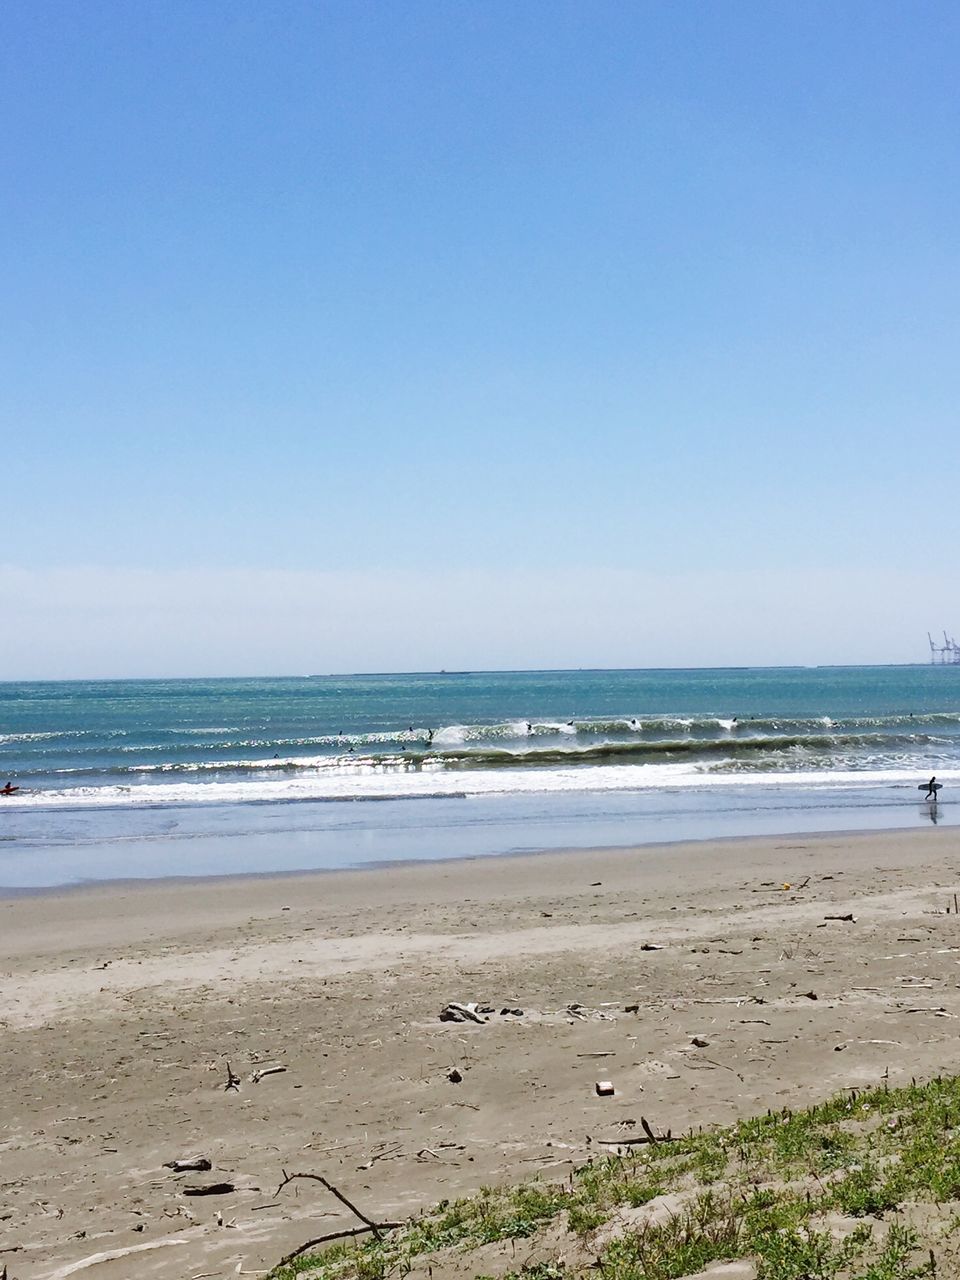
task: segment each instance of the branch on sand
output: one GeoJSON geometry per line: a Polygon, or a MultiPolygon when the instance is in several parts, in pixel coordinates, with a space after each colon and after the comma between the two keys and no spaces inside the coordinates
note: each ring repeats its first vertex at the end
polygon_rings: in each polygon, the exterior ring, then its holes
{"type": "Polygon", "coordinates": [[[311,1248],[337,1240],[353,1237],[370,1232],[380,1241],[383,1232],[402,1227],[404,1223],[396,1221],[375,1221],[366,1215],[335,1186],[321,1175],[307,1172],[298,1172],[290,1174],[283,1170],[283,1180],[277,1188],[277,1195],[290,1183],[298,1179],[317,1181],[329,1191],[365,1225],[360,1227],[328,1233],[308,1240],[279,1261],[276,1267],[285,1266],[311,1248]]]}

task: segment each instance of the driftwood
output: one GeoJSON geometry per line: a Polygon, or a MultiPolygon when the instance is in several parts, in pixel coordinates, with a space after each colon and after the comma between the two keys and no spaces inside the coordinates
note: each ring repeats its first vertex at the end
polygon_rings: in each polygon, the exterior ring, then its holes
{"type": "Polygon", "coordinates": [[[227,1082],[224,1087],[224,1091],[235,1091],[239,1092],[241,1082],[241,1078],[233,1072],[231,1065],[228,1061],[226,1064],[227,1072],[227,1082]]]}
{"type": "Polygon", "coordinates": [[[402,1143],[396,1143],[386,1146],[384,1150],[374,1155],[366,1162],[357,1167],[360,1170],[370,1169],[377,1161],[390,1159],[403,1158],[402,1143]]]}
{"type": "Polygon", "coordinates": [[[284,1257],[276,1264],[277,1268],[285,1266],[308,1250],[318,1245],[371,1232],[377,1240],[382,1239],[382,1232],[402,1227],[404,1223],[396,1221],[385,1221],[377,1222],[367,1216],[336,1187],[321,1175],[307,1172],[300,1172],[289,1174],[283,1169],[283,1180],[277,1188],[277,1195],[290,1183],[298,1179],[317,1181],[329,1191],[365,1225],[361,1227],[337,1231],[312,1238],[284,1257]]]}
{"type": "Polygon", "coordinates": [[[478,1014],[476,1004],[472,1002],[468,1004],[456,1002],[449,1002],[439,1014],[439,1020],[445,1022],[457,1022],[472,1021],[479,1024],[484,1024],[485,1019],[478,1014]]]}
{"type": "Polygon", "coordinates": [[[256,1069],[250,1077],[251,1082],[255,1084],[260,1082],[261,1079],[274,1074],[283,1073],[287,1071],[286,1066],[280,1065],[273,1065],[267,1067],[256,1069]]]}
{"type": "Polygon", "coordinates": [[[672,1134],[672,1130],[668,1130],[666,1134],[655,1132],[645,1117],[641,1116],[640,1122],[644,1131],[643,1135],[636,1135],[613,1137],[599,1137],[595,1140],[602,1145],[613,1146],[630,1146],[650,1144],[654,1145],[665,1142],[669,1142],[678,1140],[672,1134]]]}
{"type": "Polygon", "coordinates": [[[656,1143],[658,1139],[645,1117],[641,1116],[641,1125],[645,1133],[651,1142],[652,1143],[656,1143]]]}
{"type": "Polygon", "coordinates": [[[211,1161],[207,1157],[195,1156],[189,1158],[175,1159],[165,1163],[163,1167],[170,1169],[175,1172],[202,1171],[208,1171],[212,1169],[211,1161]]]}
{"type": "Polygon", "coordinates": [[[741,1082],[745,1081],[743,1075],[734,1068],[725,1063],[720,1062],[716,1060],[707,1058],[702,1058],[703,1061],[710,1064],[714,1067],[727,1070],[736,1075],[741,1082]]]}
{"type": "Polygon", "coordinates": [[[856,917],[851,913],[839,914],[825,915],[823,920],[827,921],[856,922],[856,917]]]}
{"type": "MultiPolygon", "coordinates": [[[[310,1239],[280,1259],[276,1265],[276,1269],[286,1266],[311,1248],[338,1240],[356,1237],[365,1234],[370,1231],[369,1227],[364,1226],[356,1228],[347,1229],[329,1233],[310,1239]]],[[[381,1223],[380,1226],[393,1228],[405,1225],[402,1223],[381,1223]]]]}
{"type": "Polygon", "coordinates": [[[195,1196],[220,1195],[233,1193],[236,1189],[234,1183],[224,1182],[200,1186],[186,1186],[182,1189],[184,1195],[195,1196]]]}

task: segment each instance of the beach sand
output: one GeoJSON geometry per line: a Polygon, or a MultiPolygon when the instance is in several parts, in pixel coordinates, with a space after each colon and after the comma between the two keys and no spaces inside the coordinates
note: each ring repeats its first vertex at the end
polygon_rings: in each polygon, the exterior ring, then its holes
{"type": "Polygon", "coordinates": [[[17,1280],[219,1277],[258,1273],[309,1237],[354,1226],[357,1220],[317,1183],[297,1182],[276,1194],[283,1170],[321,1173],[375,1218],[399,1218],[485,1184],[565,1175],[642,1116],[665,1130],[724,1122],[772,1107],[808,1104],[837,1090],[957,1071],[960,1006],[960,918],[952,912],[960,880],[958,836],[933,828],[893,834],[778,838],[448,862],[331,874],[109,885],[0,900],[0,1261],[17,1280]],[[449,1001],[477,1001],[494,1009],[482,1025],[440,1022],[449,1001]],[[211,1158],[210,1173],[172,1174],[163,1162],[198,1154],[211,1158]],[[233,1183],[227,1195],[190,1196],[187,1187],[233,1183]],[[613,1081],[614,1097],[597,1097],[596,1081],[613,1081]],[[258,1066],[287,1068],[254,1082],[258,1066]],[[228,1063],[242,1083],[226,1092],[228,1063]]]}

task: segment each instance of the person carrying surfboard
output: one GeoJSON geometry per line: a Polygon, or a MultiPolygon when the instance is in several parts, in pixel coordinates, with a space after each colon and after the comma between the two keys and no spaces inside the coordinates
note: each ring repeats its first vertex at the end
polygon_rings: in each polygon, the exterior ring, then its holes
{"type": "Polygon", "coordinates": [[[936,800],[937,798],[937,793],[940,788],[936,781],[936,777],[932,776],[927,786],[925,798],[936,800]]]}

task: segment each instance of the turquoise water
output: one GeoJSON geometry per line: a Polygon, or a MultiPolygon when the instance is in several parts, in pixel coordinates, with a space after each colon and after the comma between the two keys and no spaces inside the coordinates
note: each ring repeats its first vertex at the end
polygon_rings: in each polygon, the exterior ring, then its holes
{"type": "Polygon", "coordinates": [[[930,821],[914,788],[933,772],[947,785],[934,818],[950,821],[950,782],[960,779],[960,667],[913,666],[860,668],[458,673],[266,679],[0,684],[0,775],[22,789],[1,802],[0,884],[52,883],[107,875],[148,875],[349,864],[398,857],[442,856],[769,830],[823,829],[930,821]]]}

